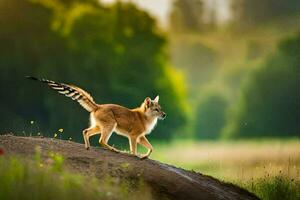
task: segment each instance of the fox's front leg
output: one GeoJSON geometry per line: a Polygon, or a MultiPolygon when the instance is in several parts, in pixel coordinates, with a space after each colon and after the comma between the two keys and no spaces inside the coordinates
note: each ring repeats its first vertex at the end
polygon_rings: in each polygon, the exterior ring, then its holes
{"type": "Polygon", "coordinates": [[[138,138],[138,143],[142,145],[143,146],[148,149],[148,152],[146,154],[142,154],[140,157],[143,159],[149,157],[153,150],[153,147],[152,146],[145,136],[142,136],[138,138]]]}

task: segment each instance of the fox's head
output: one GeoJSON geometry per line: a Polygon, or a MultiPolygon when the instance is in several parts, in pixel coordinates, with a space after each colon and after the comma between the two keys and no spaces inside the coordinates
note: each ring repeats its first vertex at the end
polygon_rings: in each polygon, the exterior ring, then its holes
{"type": "Polygon", "coordinates": [[[152,101],[150,97],[147,97],[144,101],[142,105],[144,107],[144,111],[147,116],[156,117],[160,119],[164,119],[166,117],[166,113],[162,111],[161,107],[158,102],[159,100],[159,96],[155,96],[157,97],[153,100],[152,101]]]}

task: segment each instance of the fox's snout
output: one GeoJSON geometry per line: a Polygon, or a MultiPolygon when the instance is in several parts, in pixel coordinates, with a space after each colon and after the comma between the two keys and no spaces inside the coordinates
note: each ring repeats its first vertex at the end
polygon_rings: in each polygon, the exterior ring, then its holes
{"type": "Polygon", "coordinates": [[[161,119],[165,119],[166,118],[166,114],[167,113],[163,112],[161,114],[161,119]]]}

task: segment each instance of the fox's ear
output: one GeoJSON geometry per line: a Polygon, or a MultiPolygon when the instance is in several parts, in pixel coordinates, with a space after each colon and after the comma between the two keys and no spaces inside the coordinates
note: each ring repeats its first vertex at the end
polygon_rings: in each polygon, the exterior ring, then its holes
{"type": "Polygon", "coordinates": [[[157,103],[158,103],[159,99],[159,95],[157,95],[153,101],[157,103]]]}
{"type": "Polygon", "coordinates": [[[151,98],[149,97],[147,97],[144,101],[146,108],[149,108],[151,103],[151,98]]]}

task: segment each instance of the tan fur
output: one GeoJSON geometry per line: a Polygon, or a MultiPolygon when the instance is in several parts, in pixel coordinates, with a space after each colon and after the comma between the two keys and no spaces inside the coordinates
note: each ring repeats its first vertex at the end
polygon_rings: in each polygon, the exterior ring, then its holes
{"type": "Polygon", "coordinates": [[[113,104],[107,104],[97,105],[97,109],[91,112],[90,117],[91,123],[91,127],[83,131],[83,134],[86,148],[88,149],[90,146],[89,141],[89,137],[97,134],[101,134],[99,141],[101,145],[109,149],[118,152],[120,151],[107,144],[112,133],[115,132],[120,135],[127,137],[129,139],[130,149],[131,153],[138,156],[137,149],[137,145],[138,143],[148,149],[148,153],[139,156],[144,159],[149,156],[153,150],[152,146],[146,138],[145,136],[151,132],[155,125],[158,118],[165,118],[165,113],[161,111],[161,109],[158,103],[158,97],[152,101],[148,96],[140,107],[133,109],[129,109],[125,107],[119,105],[113,104]]]}

